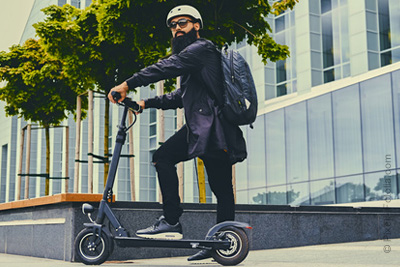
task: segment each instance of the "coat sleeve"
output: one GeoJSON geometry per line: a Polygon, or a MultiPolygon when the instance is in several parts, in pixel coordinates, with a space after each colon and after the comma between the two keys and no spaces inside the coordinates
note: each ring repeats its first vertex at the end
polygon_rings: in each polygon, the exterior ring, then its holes
{"type": "Polygon", "coordinates": [[[183,107],[182,98],[182,93],[181,89],[178,89],[174,91],[173,92],[145,100],[145,108],[156,108],[165,110],[170,109],[182,108],[183,107]]]}
{"type": "Polygon", "coordinates": [[[201,41],[197,41],[190,45],[180,53],[175,55],[175,54],[152,65],[149,66],[136,73],[126,81],[130,90],[131,89],[141,86],[146,86],[149,84],[157,82],[161,80],[172,78],[193,72],[202,68],[202,54],[207,48],[201,41]]]}

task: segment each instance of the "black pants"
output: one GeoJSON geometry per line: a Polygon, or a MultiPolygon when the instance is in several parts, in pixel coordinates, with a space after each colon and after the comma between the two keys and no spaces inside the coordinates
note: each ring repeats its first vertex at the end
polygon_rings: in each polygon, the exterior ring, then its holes
{"type": "MultiPolygon", "coordinates": [[[[187,132],[187,128],[184,126],[164,143],[153,155],[153,162],[156,168],[158,174],[158,178],[162,194],[164,215],[168,223],[173,224],[177,223],[184,210],[180,207],[179,188],[178,178],[175,165],[180,162],[189,160],[188,155],[187,132]]],[[[229,220],[234,220],[235,212],[235,207],[232,182],[232,167],[227,153],[222,150],[216,150],[207,153],[199,158],[203,160],[208,175],[208,179],[210,187],[217,199],[217,223],[229,220]]]]}

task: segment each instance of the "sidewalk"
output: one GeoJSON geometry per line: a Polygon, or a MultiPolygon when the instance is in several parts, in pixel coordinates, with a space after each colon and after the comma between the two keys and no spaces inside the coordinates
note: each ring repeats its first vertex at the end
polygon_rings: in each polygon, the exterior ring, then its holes
{"type": "MultiPolygon", "coordinates": [[[[380,266],[399,266],[400,244],[400,239],[395,239],[388,241],[379,240],[375,241],[359,242],[336,244],[311,246],[292,248],[251,251],[245,261],[237,266],[246,266],[297,267],[338,266],[343,267],[380,266]],[[385,248],[387,252],[383,252],[385,248]]],[[[133,267],[148,266],[186,266],[195,267],[201,265],[205,265],[208,267],[221,266],[210,259],[197,262],[188,262],[185,257],[178,257],[174,258],[147,259],[139,260],[133,260],[121,262],[106,262],[101,266],[110,267],[118,267],[129,266],[133,267]]],[[[0,267],[43,267],[86,266],[81,263],[74,263],[62,261],[6,254],[0,254],[0,267]]]]}

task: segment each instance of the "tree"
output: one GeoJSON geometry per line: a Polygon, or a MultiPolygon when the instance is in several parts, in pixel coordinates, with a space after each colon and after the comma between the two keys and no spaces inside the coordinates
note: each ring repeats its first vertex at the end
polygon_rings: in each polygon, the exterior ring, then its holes
{"type": "MultiPolygon", "coordinates": [[[[91,88],[94,83],[98,92],[105,94],[122,79],[117,77],[129,77],[131,74],[131,65],[135,65],[135,59],[138,55],[131,52],[126,55],[126,50],[131,50],[131,44],[127,43],[116,45],[107,41],[100,41],[99,28],[97,17],[99,10],[99,5],[93,5],[89,8],[82,10],[76,8],[70,5],[65,5],[61,7],[53,5],[43,10],[47,17],[44,22],[41,22],[34,25],[38,35],[49,53],[66,63],[65,70],[66,75],[80,84],[82,90],[91,88]]],[[[104,185],[106,181],[109,166],[108,162],[109,146],[109,101],[105,100],[104,150],[104,156],[105,160],[104,169],[104,185]]]]}
{"type": "MultiPolygon", "coordinates": [[[[66,73],[72,79],[78,80],[82,86],[87,86],[91,83],[95,84],[98,91],[107,94],[111,88],[125,80],[135,72],[167,55],[170,45],[171,34],[165,24],[166,13],[176,5],[188,3],[181,0],[168,1],[164,0],[94,0],[90,6],[83,11],[66,4],[62,7],[51,6],[43,10],[47,17],[44,22],[36,23],[35,28],[45,47],[48,52],[66,62],[66,73]]],[[[275,61],[284,59],[290,54],[287,46],[278,44],[268,35],[268,31],[272,32],[271,27],[264,18],[270,14],[277,14],[289,8],[293,8],[298,0],[283,0],[275,3],[271,6],[267,0],[194,0],[189,3],[199,9],[205,23],[205,27],[200,35],[213,41],[220,47],[225,43],[239,42],[246,39],[248,43],[256,46],[265,64],[268,60],[275,61]]],[[[104,154],[107,159],[108,152],[108,118],[109,102],[105,101],[106,116],[105,121],[104,154]]],[[[167,91],[171,89],[171,80],[165,86],[167,91]]],[[[105,180],[108,172],[108,163],[105,163],[105,180]]]]}
{"type": "MultiPolygon", "coordinates": [[[[59,60],[49,55],[43,48],[37,40],[29,39],[22,45],[15,45],[11,47],[9,53],[4,51],[0,52],[0,80],[7,82],[5,86],[0,89],[0,100],[6,101],[5,111],[8,116],[18,115],[28,121],[39,123],[45,129],[46,143],[46,175],[50,173],[50,145],[49,130],[51,126],[59,125],[63,120],[67,118],[67,112],[71,113],[74,112],[77,93],[74,89],[74,82],[68,79],[63,70],[63,63],[59,60]]],[[[45,195],[49,195],[49,179],[46,179],[45,195]]]]}

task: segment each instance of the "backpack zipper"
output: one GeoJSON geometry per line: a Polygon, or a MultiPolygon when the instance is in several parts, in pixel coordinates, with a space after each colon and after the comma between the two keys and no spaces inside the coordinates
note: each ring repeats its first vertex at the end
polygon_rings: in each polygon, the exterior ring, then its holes
{"type": "Polygon", "coordinates": [[[232,83],[236,82],[235,81],[234,65],[233,58],[233,51],[230,51],[230,55],[231,71],[231,75],[232,83]]]}

